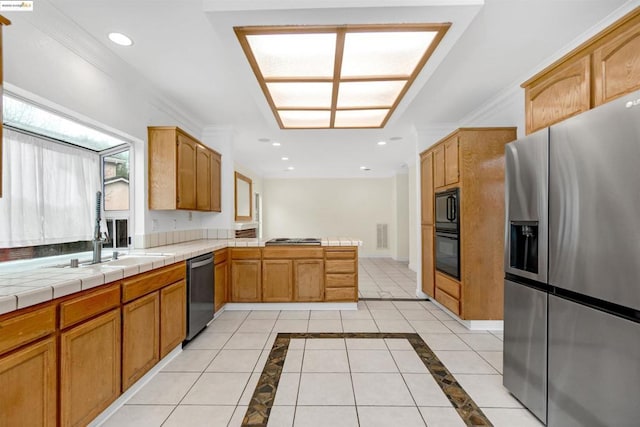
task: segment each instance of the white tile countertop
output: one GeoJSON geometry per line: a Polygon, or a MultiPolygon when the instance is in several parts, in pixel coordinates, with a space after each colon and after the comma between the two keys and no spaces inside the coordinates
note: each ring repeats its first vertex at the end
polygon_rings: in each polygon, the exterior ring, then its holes
{"type": "MultiPolygon", "coordinates": [[[[70,259],[79,258],[81,263],[91,258],[91,253],[72,254],[63,256],[39,258],[31,260],[0,263],[0,314],[6,313],[85,290],[207,253],[229,247],[264,247],[266,240],[254,239],[202,239],[187,242],[144,249],[134,249],[122,254],[118,261],[109,261],[98,264],[81,266],[77,268],[69,268],[70,259]]],[[[329,238],[321,240],[321,246],[362,246],[362,241],[349,238],[329,238]]]]}

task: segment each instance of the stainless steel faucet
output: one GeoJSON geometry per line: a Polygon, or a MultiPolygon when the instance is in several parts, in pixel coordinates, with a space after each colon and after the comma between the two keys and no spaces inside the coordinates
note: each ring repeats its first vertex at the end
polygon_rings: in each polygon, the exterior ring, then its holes
{"type": "Polygon", "coordinates": [[[96,194],[96,220],[94,232],[93,245],[93,255],[92,264],[101,263],[101,255],[102,251],[103,241],[101,237],[100,227],[101,217],[101,204],[102,194],[99,190],[96,194]]]}

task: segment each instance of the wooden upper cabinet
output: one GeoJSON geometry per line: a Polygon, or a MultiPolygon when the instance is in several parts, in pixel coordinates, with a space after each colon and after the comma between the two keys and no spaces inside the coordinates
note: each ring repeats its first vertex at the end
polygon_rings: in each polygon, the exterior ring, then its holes
{"type": "Polygon", "coordinates": [[[53,427],[57,425],[57,380],[56,345],[55,336],[24,347],[6,356],[0,357],[0,426],[26,426],[53,427]]]}
{"type": "Polygon", "coordinates": [[[590,57],[586,55],[574,59],[553,70],[525,87],[526,117],[526,130],[528,134],[590,109],[590,86],[590,57]]]}
{"type": "Polygon", "coordinates": [[[457,183],[459,180],[459,172],[458,153],[459,141],[457,136],[452,138],[444,143],[445,172],[445,185],[449,185],[457,183]]]}
{"type": "MultiPolygon", "coordinates": [[[[10,21],[0,15],[0,95],[2,94],[3,76],[2,70],[3,66],[2,61],[2,25],[10,25],[10,21]]],[[[2,144],[3,146],[2,137],[2,96],[0,96],[0,199],[2,196],[2,190],[3,186],[2,179],[3,172],[2,171],[3,157],[2,152],[2,144]]]]}
{"type": "Polygon", "coordinates": [[[640,89],[640,14],[636,17],[609,34],[599,43],[593,53],[593,65],[594,73],[593,80],[594,102],[595,106],[603,104],[627,93],[640,89]]]}
{"type": "Polygon", "coordinates": [[[212,193],[211,189],[212,183],[211,171],[212,167],[211,158],[211,151],[200,145],[196,145],[196,184],[196,206],[197,210],[203,210],[207,211],[211,210],[211,199],[212,193]]]}
{"type": "Polygon", "coordinates": [[[262,302],[289,302],[293,300],[293,260],[269,259],[262,261],[262,302]]]}
{"type": "Polygon", "coordinates": [[[434,194],[433,187],[434,189],[433,170],[433,153],[431,152],[421,154],[421,157],[421,222],[423,224],[433,224],[434,194]]]}
{"type": "Polygon", "coordinates": [[[219,153],[212,151],[211,154],[211,191],[210,210],[216,212],[222,212],[221,203],[221,156],[219,153]]]}
{"type": "Polygon", "coordinates": [[[168,210],[182,209],[189,210],[214,211],[221,212],[220,196],[221,190],[220,170],[221,158],[220,154],[208,148],[183,131],[176,127],[148,127],[148,152],[149,170],[148,174],[149,204],[149,209],[168,210]]]}
{"type": "Polygon", "coordinates": [[[459,182],[458,149],[458,137],[454,135],[443,142],[439,144],[433,151],[434,160],[433,158],[434,177],[433,180],[434,188],[440,188],[459,182]]]}
{"type": "Polygon", "coordinates": [[[434,175],[433,179],[434,183],[434,187],[437,188],[445,186],[445,154],[444,145],[440,145],[434,150],[433,155],[433,159],[434,175]]]}

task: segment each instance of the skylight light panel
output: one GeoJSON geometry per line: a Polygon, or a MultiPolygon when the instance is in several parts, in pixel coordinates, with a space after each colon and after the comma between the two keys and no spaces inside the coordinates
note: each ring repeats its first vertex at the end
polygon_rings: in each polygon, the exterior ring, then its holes
{"type": "Polygon", "coordinates": [[[382,76],[399,76],[410,77],[437,33],[432,31],[408,32],[402,31],[396,32],[387,31],[383,32],[363,32],[347,33],[345,38],[341,77],[382,76]]]}
{"type": "Polygon", "coordinates": [[[372,109],[368,110],[340,110],[336,111],[335,122],[334,127],[339,128],[365,128],[369,127],[373,128],[381,126],[389,111],[388,109],[372,109]]]}
{"type": "Polygon", "coordinates": [[[265,79],[281,77],[333,77],[336,40],[336,33],[323,33],[315,34],[296,33],[292,34],[272,34],[248,35],[247,40],[262,74],[265,79]]]}
{"type": "Polygon", "coordinates": [[[405,79],[400,81],[376,81],[354,82],[341,82],[339,86],[337,108],[363,107],[392,107],[406,83],[405,79]]]}
{"type": "Polygon", "coordinates": [[[306,82],[299,83],[291,82],[285,83],[267,83],[267,87],[270,93],[276,108],[280,109],[291,108],[324,108],[329,109],[331,105],[333,86],[331,82],[320,83],[306,82]]]}
{"type": "Polygon", "coordinates": [[[278,113],[284,127],[287,128],[329,128],[331,112],[330,111],[316,110],[309,111],[303,110],[279,110],[278,113]]]}

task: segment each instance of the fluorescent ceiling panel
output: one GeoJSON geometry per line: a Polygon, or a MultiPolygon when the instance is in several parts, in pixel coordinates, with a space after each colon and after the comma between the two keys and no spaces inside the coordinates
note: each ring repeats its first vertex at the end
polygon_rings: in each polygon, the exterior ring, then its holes
{"type": "Polygon", "coordinates": [[[337,108],[366,107],[378,106],[383,107],[391,107],[394,103],[400,94],[407,81],[402,80],[400,81],[376,81],[354,82],[341,82],[339,85],[337,108]]]}
{"type": "Polygon", "coordinates": [[[336,37],[335,33],[321,34],[279,34],[249,35],[247,39],[263,77],[267,79],[273,77],[332,77],[334,73],[334,66],[336,37]]]}
{"type": "Polygon", "coordinates": [[[331,113],[329,110],[322,111],[324,110],[311,111],[305,110],[278,110],[279,117],[285,128],[295,128],[299,129],[310,128],[329,128],[331,113]]]}
{"type": "Polygon", "coordinates": [[[383,127],[451,24],[439,24],[422,24],[309,26],[235,27],[236,34],[272,110],[281,128],[360,128],[383,127]]]}
{"type": "Polygon", "coordinates": [[[288,82],[284,83],[266,83],[267,87],[275,105],[278,109],[289,108],[324,108],[329,109],[331,105],[333,85],[329,82],[316,83],[310,82],[303,82],[299,83],[293,82],[288,82]]]}
{"type": "Polygon", "coordinates": [[[373,109],[369,110],[340,110],[336,111],[334,128],[371,128],[380,127],[389,112],[389,109],[373,109]]]}

